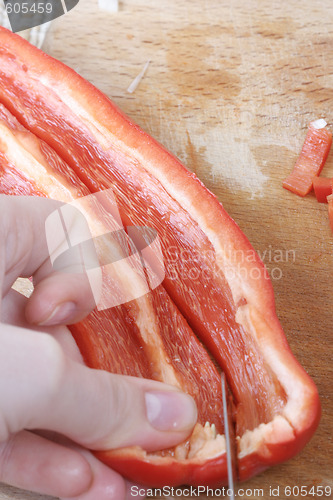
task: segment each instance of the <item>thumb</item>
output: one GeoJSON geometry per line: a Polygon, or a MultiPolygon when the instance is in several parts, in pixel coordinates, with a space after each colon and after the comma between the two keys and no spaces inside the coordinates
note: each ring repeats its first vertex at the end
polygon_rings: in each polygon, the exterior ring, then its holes
{"type": "MultiPolygon", "coordinates": [[[[195,404],[191,397],[170,386],[150,380],[112,374],[99,370],[93,370],[66,357],[57,341],[48,334],[33,332],[7,325],[2,325],[1,345],[0,354],[1,370],[6,376],[0,378],[0,400],[9,402],[0,411],[0,420],[7,423],[6,430],[8,434],[17,432],[23,429],[47,429],[62,433],[74,441],[90,449],[103,450],[119,447],[135,445],[141,446],[148,451],[152,451],[173,446],[186,438],[195,424],[197,416],[195,404]],[[15,352],[14,358],[9,352],[15,352]]],[[[0,425],[0,439],[6,439],[8,435],[2,435],[0,425]]]]}
{"type": "Polygon", "coordinates": [[[30,324],[49,325],[71,323],[77,322],[89,314],[96,304],[96,299],[101,283],[101,273],[98,259],[86,218],[77,207],[52,200],[35,197],[16,197],[0,195],[0,213],[6,213],[6,218],[0,218],[0,299],[7,294],[18,276],[28,277],[33,275],[35,289],[26,307],[26,316],[30,324]],[[91,275],[93,275],[94,294],[91,285],[91,275]],[[88,276],[87,269],[93,269],[88,276]]]}

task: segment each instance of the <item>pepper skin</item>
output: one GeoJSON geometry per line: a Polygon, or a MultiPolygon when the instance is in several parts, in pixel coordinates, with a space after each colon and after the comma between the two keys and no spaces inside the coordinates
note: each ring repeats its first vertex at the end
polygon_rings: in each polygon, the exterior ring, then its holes
{"type": "MultiPolygon", "coordinates": [[[[69,68],[43,53],[19,37],[0,28],[0,101],[35,138],[44,142],[66,165],[66,176],[78,178],[90,193],[112,187],[124,226],[148,225],[156,230],[161,241],[167,275],[157,296],[149,293],[150,309],[156,321],[156,335],[162,338],[160,325],[172,320],[169,311],[174,311],[185,329],[193,330],[202,343],[194,344],[192,354],[203,344],[214,357],[219,366],[225,373],[233,396],[238,478],[243,480],[298,453],[310,438],[318,425],[320,410],[318,394],[314,384],[292,355],[276,315],[272,286],[264,266],[244,235],[212,193],[174,157],[129,119],[104,95],[69,68]],[[166,311],[161,305],[168,300],[166,311]]],[[[135,447],[96,453],[100,459],[132,480],[155,486],[183,484],[226,484],[226,468],[224,436],[215,435],[213,427],[198,426],[194,430],[188,441],[175,449],[152,454],[135,447]]],[[[102,368],[105,358],[112,359],[112,349],[108,354],[105,339],[110,334],[99,327],[97,336],[92,325],[85,323],[89,337],[80,334],[81,325],[77,326],[75,338],[93,367],[102,368]],[[103,344],[103,360],[93,354],[103,344]]],[[[28,184],[45,193],[45,186],[38,183],[33,169],[17,164],[10,148],[2,135],[3,179],[10,177],[10,169],[18,171],[28,184]]],[[[140,302],[123,306],[122,323],[132,314],[127,326],[133,326],[133,309],[141,308],[140,302]]],[[[152,361],[161,351],[148,348],[152,361]]],[[[214,409],[208,416],[210,424],[216,413],[214,409]]],[[[193,368],[184,360],[189,376],[193,368]]],[[[173,363],[175,377],[179,367],[173,363]]],[[[148,341],[154,343],[154,331],[148,341]]],[[[209,396],[216,402],[212,389],[209,396]]],[[[2,123],[6,129],[6,118],[2,123]]],[[[47,169],[51,173],[54,166],[47,169]]]]}

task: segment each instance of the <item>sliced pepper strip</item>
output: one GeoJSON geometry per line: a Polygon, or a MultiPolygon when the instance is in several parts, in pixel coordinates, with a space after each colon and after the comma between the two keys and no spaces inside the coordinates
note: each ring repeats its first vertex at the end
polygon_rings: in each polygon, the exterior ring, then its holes
{"type": "Polygon", "coordinates": [[[319,177],[315,177],[313,180],[313,186],[316,197],[318,202],[323,203],[327,203],[327,197],[332,194],[333,188],[333,179],[331,178],[319,177]]]}
{"type": "MultiPolygon", "coordinates": [[[[318,394],[313,383],[292,355],[275,313],[273,290],[263,265],[246,238],[212,193],[175,158],[123,114],[101,93],[69,68],[42,53],[15,35],[0,29],[0,99],[25,126],[50,145],[71,167],[91,191],[113,187],[124,224],[147,224],[157,230],[163,245],[167,274],[164,285],[171,298],[225,371],[235,399],[239,478],[244,479],[272,464],[280,462],[296,454],[312,435],[318,423],[320,411],[318,394]],[[169,256],[175,248],[175,259],[169,256]]],[[[151,482],[156,465],[164,468],[160,457],[147,456],[140,450],[102,452],[99,457],[121,472],[125,471],[132,479],[151,482]],[[144,465],[141,477],[126,467],[126,457],[134,457],[144,465]]],[[[182,482],[189,482],[193,479],[187,467],[188,480],[182,474],[182,482]]],[[[205,468],[204,453],[201,466],[205,468]]],[[[186,466],[181,462],[179,470],[186,466]]]]}
{"type": "Polygon", "coordinates": [[[305,196],[312,190],[314,178],[319,175],[325,163],[332,144],[332,133],[325,128],[316,128],[317,121],[310,123],[308,130],[301,152],[291,173],[283,182],[283,187],[300,196],[305,196]]]}

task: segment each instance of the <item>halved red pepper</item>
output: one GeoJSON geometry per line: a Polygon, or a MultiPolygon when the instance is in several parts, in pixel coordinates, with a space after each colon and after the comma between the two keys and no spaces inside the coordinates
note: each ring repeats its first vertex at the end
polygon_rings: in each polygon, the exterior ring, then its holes
{"type": "MultiPolygon", "coordinates": [[[[175,374],[183,365],[193,381],[199,377],[186,358],[199,352],[201,343],[193,341],[193,351],[184,353],[184,342],[192,328],[225,372],[233,395],[235,408],[235,430],[238,453],[238,478],[245,479],[273,464],[286,460],[299,451],[312,435],[318,423],[320,411],[318,394],[312,381],[293,357],[275,313],[273,290],[265,268],[246,238],[212,193],[175,158],[118,110],[110,100],[73,71],[4,29],[0,29],[0,100],[20,122],[59,156],[67,176],[76,176],[92,192],[113,187],[124,225],[148,225],[156,229],[162,243],[166,269],[166,277],[161,288],[147,297],[143,306],[138,302],[121,306],[124,313],[120,325],[128,316],[130,334],[135,321],[134,338],[144,338],[133,309],[154,311],[153,333],[145,340],[154,344],[155,334],[160,338],[161,325],[172,321],[172,311],[186,327],[186,336],[173,336],[183,357],[181,365],[171,360],[175,374]]],[[[189,440],[172,451],[151,454],[135,447],[98,453],[100,459],[133,480],[150,484],[224,484],[226,479],[225,446],[223,436],[215,436],[211,426],[205,427],[198,425],[189,440]]],[[[91,366],[105,368],[105,356],[112,370],[112,352],[105,354],[110,336],[104,329],[103,319],[96,313],[92,320],[95,329],[85,322],[87,335],[81,337],[82,325],[76,328],[76,338],[91,366]],[[103,352],[104,360],[93,354],[99,350],[103,352]]],[[[3,169],[6,175],[15,168],[32,184],[45,193],[46,180],[38,181],[33,170],[16,164],[7,146],[3,169]]],[[[163,349],[148,350],[151,359],[171,357],[162,345],[163,349]]],[[[209,422],[219,414],[208,410],[209,422]]],[[[216,401],[213,389],[208,394],[212,401],[216,401]]],[[[165,328],[169,339],[172,335],[172,328],[165,328]]],[[[54,163],[47,170],[50,176],[55,167],[54,163]]]]}
{"type": "MultiPolygon", "coordinates": [[[[226,480],[226,460],[224,444],[222,437],[224,428],[222,412],[220,376],[212,361],[162,286],[153,290],[142,299],[126,304],[90,314],[86,320],[70,327],[88,366],[106,370],[116,373],[156,379],[176,385],[193,396],[198,406],[198,423],[191,441],[197,441],[197,451],[214,436],[214,443],[220,442],[219,457],[205,458],[205,466],[210,462],[210,467],[205,468],[204,482],[212,483],[226,480]],[[142,315],[146,321],[143,325],[142,315]],[[160,352],[152,351],[153,347],[160,352]],[[221,435],[216,439],[217,432],[221,435]]],[[[47,196],[68,203],[91,194],[66,163],[45,143],[39,139],[21,125],[4,106],[0,104],[0,192],[12,195],[47,196]]],[[[178,470],[178,475],[174,475],[174,463],[178,463],[178,458],[189,453],[190,441],[170,450],[163,450],[163,461],[168,463],[169,479],[171,484],[188,478],[202,468],[202,459],[184,460],[178,470]]],[[[91,228],[94,227],[96,217],[93,206],[90,211],[85,213],[91,228]]],[[[103,260],[104,248],[97,248],[100,259],[103,260]]],[[[128,267],[127,272],[133,275],[133,270],[128,267]]],[[[168,478],[164,473],[164,481],[168,478]]]]}
{"type": "Polygon", "coordinates": [[[325,163],[332,144],[332,133],[325,128],[326,122],[323,120],[317,120],[310,123],[308,130],[301,152],[291,173],[283,182],[283,187],[300,196],[305,196],[312,190],[314,178],[319,175],[325,163]]]}

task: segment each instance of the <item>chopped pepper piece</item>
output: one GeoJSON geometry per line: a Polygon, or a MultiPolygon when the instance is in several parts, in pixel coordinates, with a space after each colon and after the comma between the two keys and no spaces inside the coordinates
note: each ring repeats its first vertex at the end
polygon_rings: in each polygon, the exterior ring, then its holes
{"type": "Polygon", "coordinates": [[[320,176],[319,175],[325,163],[332,144],[332,133],[324,127],[321,126],[327,123],[326,122],[317,124],[322,121],[320,119],[309,124],[308,130],[301,152],[291,173],[283,182],[283,187],[300,196],[305,196],[312,190],[314,177],[320,176]],[[319,125],[323,128],[318,128],[319,125]]]}
{"type": "MultiPolygon", "coordinates": [[[[69,68],[44,54],[19,37],[0,27],[0,100],[30,132],[59,157],[66,178],[77,179],[91,192],[113,188],[124,225],[148,225],[156,230],[162,243],[166,269],[166,277],[157,297],[150,294],[142,301],[122,305],[121,325],[128,319],[129,325],[123,335],[138,335],[138,311],[149,312],[144,329],[150,327],[145,346],[151,362],[166,365],[170,355],[164,345],[160,327],[166,323],[167,338],[172,338],[184,357],[183,364],[172,363],[175,378],[185,365],[184,377],[197,378],[194,365],[185,359],[200,352],[201,343],[193,341],[192,351],[178,327],[173,331],[173,315],[182,324],[192,328],[226,374],[233,395],[239,479],[245,479],[266,468],[289,458],[299,451],[312,435],[319,421],[320,409],[318,394],[314,384],[292,355],[275,313],[273,289],[264,266],[244,235],[212,193],[174,157],[117,109],[109,99],[69,68]],[[154,348],[157,341],[163,350],[154,348]]],[[[226,480],[225,442],[223,435],[216,434],[212,425],[203,426],[199,423],[186,443],[166,452],[148,453],[137,447],[96,453],[100,459],[132,480],[158,486],[165,484],[224,484],[226,480]]],[[[92,367],[113,370],[113,353],[107,344],[112,341],[100,313],[96,313],[94,323],[74,328],[75,338],[92,367]],[[103,357],[95,356],[94,352],[103,352],[103,357]]],[[[16,146],[3,149],[3,169],[7,179],[11,168],[27,181],[27,190],[33,185],[38,190],[50,196],[50,181],[36,177],[33,169],[25,170],[24,163],[17,165],[13,156],[16,146]]],[[[49,162],[46,171],[52,176],[58,162],[49,162]]],[[[213,386],[206,395],[209,401],[216,401],[213,386]]],[[[216,411],[214,405],[208,419],[214,418],[216,411]]]]}
{"type": "Polygon", "coordinates": [[[319,177],[315,177],[313,180],[313,186],[316,197],[318,202],[323,203],[327,203],[327,197],[332,194],[333,188],[333,179],[331,178],[319,177]]]}

